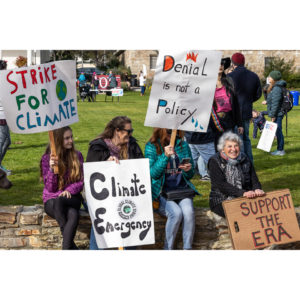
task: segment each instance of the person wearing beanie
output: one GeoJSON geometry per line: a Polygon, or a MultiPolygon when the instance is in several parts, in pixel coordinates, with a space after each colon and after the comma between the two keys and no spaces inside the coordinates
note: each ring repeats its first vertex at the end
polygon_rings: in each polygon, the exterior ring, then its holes
{"type": "Polygon", "coordinates": [[[286,88],[286,81],[282,80],[281,72],[275,70],[269,73],[269,80],[270,84],[268,88],[267,103],[267,107],[268,115],[271,119],[271,121],[276,123],[277,125],[276,138],[277,136],[277,150],[271,153],[271,155],[281,156],[285,155],[284,146],[284,138],[282,130],[282,122],[284,115],[281,109],[283,100],[283,89],[286,88]]]}
{"type": "Polygon", "coordinates": [[[241,136],[243,143],[241,151],[245,153],[252,162],[253,164],[253,159],[251,143],[249,136],[249,131],[250,121],[252,117],[253,103],[259,99],[262,94],[262,90],[259,77],[258,78],[257,74],[249,70],[245,66],[245,56],[241,53],[238,52],[233,54],[231,59],[232,63],[233,71],[227,74],[228,77],[232,78],[234,83],[235,93],[237,97],[239,103],[244,131],[241,136]]]}

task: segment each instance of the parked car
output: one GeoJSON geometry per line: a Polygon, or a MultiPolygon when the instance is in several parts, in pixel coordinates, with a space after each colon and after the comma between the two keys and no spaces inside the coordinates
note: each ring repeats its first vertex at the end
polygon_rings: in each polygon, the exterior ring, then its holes
{"type": "Polygon", "coordinates": [[[85,76],[87,81],[90,82],[92,81],[92,76],[95,71],[97,75],[100,75],[105,73],[105,72],[98,69],[98,68],[89,67],[86,67],[82,68],[78,68],[76,69],[77,77],[78,78],[81,73],[84,73],[85,76]]]}

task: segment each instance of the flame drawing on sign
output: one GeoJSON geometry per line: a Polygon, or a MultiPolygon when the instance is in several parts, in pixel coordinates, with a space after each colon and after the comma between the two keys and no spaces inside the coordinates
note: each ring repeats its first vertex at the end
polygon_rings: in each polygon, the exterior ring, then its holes
{"type": "Polygon", "coordinates": [[[198,54],[196,56],[192,51],[192,54],[188,53],[186,58],[186,62],[187,61],[190,59],[194,61],[196,63],[197,58],[198,54]]]}

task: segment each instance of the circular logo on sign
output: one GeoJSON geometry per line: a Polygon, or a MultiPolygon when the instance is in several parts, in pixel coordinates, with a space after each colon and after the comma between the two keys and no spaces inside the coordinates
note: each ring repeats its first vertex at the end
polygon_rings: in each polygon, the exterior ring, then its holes
{"type": "Polygon", "coordinates": [[[120,217],[127,220],[132,218],[135,216],[136,212],[136,206],[134,202],[130,200],[122,200],[118,206],[118,213],[120,217]]]}
{"type": "Polygon", "coordinates": [[[67,92],[67,87],[64,81],[63,80],[59,80],[56,85],[56,93],[59,100],[62,101],[66,98],[67,92]]]}

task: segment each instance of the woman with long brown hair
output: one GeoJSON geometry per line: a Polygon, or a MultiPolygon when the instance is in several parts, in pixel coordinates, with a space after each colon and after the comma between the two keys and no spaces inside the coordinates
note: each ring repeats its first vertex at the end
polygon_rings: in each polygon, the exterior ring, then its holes
{"type": "Polygon", "coordinates": [[[79,210],[83,199],[80,192],[83,190],[83,157],[81,153],[74,148],[73,137],[71,128],[69,126],[54,130],[54,138],[56,147],[57,155],[55,156],[51,153],[49,144],[41,160],[40,164],[41,176],[44,182],[43,199],[45,211],[48,215],[57,221],[60,227],[63,237],[62,249],[66,250],[69,249],[78,249],[73,240],[77,229],[79,217],[79,210]],[[58,166],[59,174],[54,174],[54,167],[58,166]]]}
{"type": "MultiPolygon", "coordinates": [[[[119,160],[130,159],[143,158],[143,153],[136,141],[136,139],[132,137],[133,130],[132,125],[130,118],[123,116],[117,116],[110,121],[106,126],[104,130],[97,138],[90,142],[90,144],[86,160],[86,162],[107,161],[114,161],[119,162],[119,160]]],[[[99,249],[96,243],[95,234],[92,226],[91,230],[90,241],[90,250],[97,250],[99,249]]]]}
{"type": "Polygon", "coordinates": [[[177,134],[174,147],[170,146],[171,129],[154,128],[153,134],[145,148],[145,157],[150,159],[150,170],[153,206],[156,212],[167,217],[167,221],[165,231],[165,240],[164,249],[173,250],[175,240],[181,221],[183,221],[183,249],[192,249],[192,245],[195,227],[195,221],[193,203],[193,197],[197,194],[199,194],[194,186],[190,181],[194,174],[193,160],[191,154],[189,146],[183,139],[184,135],[184,131],[177,131],[177,134]]]}

